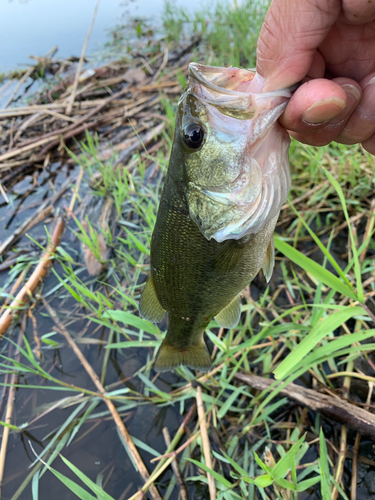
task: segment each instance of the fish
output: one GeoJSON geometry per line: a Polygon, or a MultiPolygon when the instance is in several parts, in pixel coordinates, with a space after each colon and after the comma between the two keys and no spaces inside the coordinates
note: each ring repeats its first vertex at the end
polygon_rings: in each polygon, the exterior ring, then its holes
{"type": "Polygon", "coordinates": [[[178,103],[174,138],[167,172],[151,240],[150,276],[144,288],[139,305],[140,316],[156,324],[168,313],[168,329],[157,355],[155,371],[173,370],[181,365],[206,372],[212,367],[211,357],[204,339],[205,330],[213,317],[222,328],[233,328],[239,323],[241,312],[241,291],[250,284],[262,267],[267,281],[271,278],[274,262],[273,234],[281,207],[285,203],[290,186],[288,151],[290,139],[287,133],[277,122],[294,90],[288,89],[266,93],[261,92],[263,81],[257,73],[251,70],[205,66],[197,63],[190,63],[188,71],[188,85],[178,103]]]}

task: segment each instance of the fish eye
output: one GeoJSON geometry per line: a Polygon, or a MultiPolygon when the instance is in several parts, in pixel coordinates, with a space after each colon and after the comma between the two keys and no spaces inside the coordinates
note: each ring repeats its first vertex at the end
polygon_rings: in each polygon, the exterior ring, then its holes
{"type": "Polygon", "coordinates": [[[187,147],[191,149],[196,149],[200,148],[203,142],[204,138],[204,129],[197,123],[188,124],[184,130],[183,139],[187,147]]]}

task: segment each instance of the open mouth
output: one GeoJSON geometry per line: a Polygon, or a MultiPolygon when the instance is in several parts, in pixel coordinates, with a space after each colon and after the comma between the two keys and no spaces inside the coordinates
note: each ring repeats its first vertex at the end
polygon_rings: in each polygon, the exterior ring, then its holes
{"type": "Polygon", "coordinates": [[[189,76],[193,78],[210,90],[223,94],[235,96],[238,96],[248,92],[249,83],[254,79],[255,71],[236,68],[228,68],[207,66],[195,63],[190,63],[189,68],[189,76]]]}
{"type": "Polygon", "coordinates": [[[191,93],[205,104],[209,104],[214,106],[219,109],[222,113],[239,119],[253,119],[266,110],[273,108],[278,104],[286,104],[287,100],[291,97],[293,89],[287,89],[266,93],[259,93],[259,83],[254,70],[248,70],[237,68],[214,67],[202,65],[197,63],[190,63],[188,72],[189,78],[189,88],[188,92],[191,93]]]}

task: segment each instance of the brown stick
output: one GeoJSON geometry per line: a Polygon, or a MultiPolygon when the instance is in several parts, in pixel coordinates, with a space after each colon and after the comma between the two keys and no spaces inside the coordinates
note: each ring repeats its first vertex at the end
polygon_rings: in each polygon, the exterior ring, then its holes
{"type": "MultiPolygon", "coordinates": [[[[5,105],[4,108],[5,109],[10,105],[16,95],[18,91],[22,85],[27,79],[35,70],[37,65],[31,67],[27,70],[19,81],[13,93],[5,105]]],[[[44,59],[49,57],[52,58],[55,53],[58,49],[58,47],[54,46],[51,50],[47,52],[45,56],[41,59],[44,59]]],[[[30,56],[37,60],[41,58],[30,56]]]]}
{"type": "Polygon", "coordinates": [[[168,57],[169,53],[168,48],[166,45],[164,52],[164,55],[163,60],[160,66],[156,72],[153,76],[150,83],[152,84],[156,81],[167,64],[168,62],[168,57]]]}
{"type": "MultiPolygon", "coordinates": [[[[206,464],[212,470],[211,451],[209,441],[205,416],[205,412],[201,388],[199,384],[196,393],[197,406],[198,418],[201,431],[201,435],[203,446],[203,451],[206,464]]],[[[209,486],[210,500],[216,500],[216,487],[214,479],[211,474],[207,473],[208,484],[209,486]]]]}
{"type": "MultiPolygon", "coordinates": [[[[341,429],[340,448],[335,469],[335,480],[338,486],[340,485],[342,480],[342,474],[343,476],[345,462],[347,449],[347,425],[342,425],[341,429]]],[[[349,396],[351,383],[351,376],[349,375],[345,377],[343,384],[343,397],[347,400],[349,396]]],[[[339,493],[335,483],[332,487],[332,500],[337,500],[339,493]]],[[[347,363],[346,370],[348,372],[352,372],[354,367],[354,362],[351,358],[347,363]]],[[[355,331],[358,331],[358,321],[356,323],[355,331]]]]}
{"type": "MultiPolygon", "coordinates": [[[[316,391],[302,387],[293,383],[289,383],[284,389],[280,391],[280,395],[285,396],[303,406],[309,408],[314,411],[319,412],[334,420],[344,424],[353,429],[361,433],[370,437],[375,438],[375,415],[344,400],[316,392],[316,391]]],[[[234,377],[258,390],[262,390],[266,389],[276,381],[253,375],[238,373],[234,377]]]]}
{"type": "MultiPolygon", "coordinates": [[[[35,148],[36,147],[57,139],[62,135],[67,136],[67,133],[73,131],[83,124],[89,119],[103,109],[107,104],[128,91],[128,87],[126,86],[118,92],[107,98],[95,108],[81,118],[76,122],[68,126],[46,134],[40,139],[33,139],[23,142],[16,148],[0,156],[0,162],[12,157],[16,156],[22,153],[35,148]]],[[[76,132],[70,135],[70,136],[75,134],[76,132]]]]}
{"type": "Polygon", "coordinates": [[[0,336],[4,335],[11,323],[13,318],[18,312],[20,307],[24,306],[28,301],[40,282],[46,275],[52,263],[52,257],[60,240],[64,227],[64,222],[62,218],[58,218],[51,239],[51,241],[46,250],[41,258],[39,263],[27,282],[22,288],[10,305],[10,306],[3,314],[0,318],[0,336]]]}
{"type": "Polygon", "coordinates": [[[29,219],[26,220],[27,224],[23,224],[17,228],[17,229],[4,243],[0,248],[0,255],[12,244],[17,240],[25,233],[40,222],[42,221],[54,212],[54,206],[50,205],[46,207],[38,210],[37,214],[33,214],[29,219]]]}
{"type": "MultiPolygon", "coordinates": [[[[10,425],[11,423],[14,407],[15,395],[16,389],[15,385],[17,380],[18,374],[17,372],[13,372],[11,379],[6,412],[5,422],[10,425]]],[[[4,474],[5,463],[7,448],[8,441],[10,429],[9,427],[4,427],[2,441],[1,439],[0,462],[0,500],[2,495],[2,485],[4,474]]],[[[17,346],[21,346],[24,332],[24,328],[20,328],[17,342],[17,346]]],[[[19,362],[20,358],[20,351],[17,349],[15,356],[16,361],[19,362]]]]}
{"type": "MultiPolygon", "coordinates": [[[[179,500],[189,500],[186,486],[182,475],[180,469],[176,455],[171,464],[173,470],[176,477],[176,483],[179,490],[179,500]]],[[[171,443],[170,435],[167,427],[163,427],[163,433],[164,439],[167,447],[169,447],[171,443]]]]}
{"type": "Polygon", "coordinates": [[[357,496],[357,478],[358,460],[359,444],[360,446],[361,434],[357,433],[354,446],[353,445],[352,467],[351,488],[351,500],[356,500],[357,496]]]}
{"type": "Polygon", "coordinates": [[[95,21],[100,1],[101,0],[97,0],[94,11],[91,23],[84,43],[79,61],[78,66],[73,85],[73,87],[66,110],[66,114],[70,116],[72,109],[80,76],[83,62],[87,47],[91,34],[95,21]]]}
{"type": "Polygon", "coordinates": [[[14,91],[11,96],[8,100],[4,106],[4,109],[6,109],[11,103],[16,95],[18,91],[22,85],[33,72],[34,72],[35,68],[34,66],[30,67],[28,69],[19,81],[14,91]]]}
{"type": "MultiPolygon", "coordinates": [[[[190,442],[190,438],[181,446],[175,451],[174,448],[178,443],[182,437],[186,430],[187,425],[193,416],[195,412],[196,408],[196,404],[195,401],[184,418],[183,422],[180,425],[172,441],[171,446],[168,447],[168,452],[165,454],[150,460],[151,463],[162,460],[171,456],[177,456],[185,447],[187,441],[190,442]],[[171,448],[173,448],[172,452],[171,448]]],[[[196,435],[196,438],[199,434],[199,431],[196,435]]],[[[159,466],[158,464],[156,470],[159,466]]]]}
{"type": "Polygon", "coordinates": [[[8,237],[4,243],[0,245],[0,255],[2,254],[14,243],[27,231],[42,220],[48,215],[53,212],[53,206],[65,192],[68,188],[73,179],[68,178],[64,183],[60,190],[56,193],[50,198],[45,201],[39,208],[36,214],[35,213],[27,219],[15,230],[13,234],[8,237]]]}
{"type": "Polygon", "coordinates": [[[373,199],[371,203],[370,210],[370,214],[367,221],[365,231],[363,238],[363,242],[367,241],[367,242],[359,257],[359,262],[362,264],[366,256],[369,244],[371,243],[371,239],[370,236],[374,228],[375,222],[375,199],[373,199]]]}
{"type": "MultiPolygon", "coordinates": [[[[358,460],[360,459],[359,454],[359,447],[361,438],[361,434],[357,433],[354,446],[353,445],[352,467],[351,490],[351,500],[356,500],[357,496],[357,478],[358,460]]],[[[368,393],[366,404],[370,405],[372,397],[374,385],[372,381],[368,383],[369,388],[368,393]]]]}
{"type": "MultiPolygon", "coordinates": [[[[78,347],[63,324],[56,315],[56,313],[44,298],[42,300],[45,307],[53,319],[59,331],[63,335],[99,391],[103,396],[103,398],[113,418],[140,473],[144,481],[147,483],[150,477],[148,472],[137,449],[134,444],[115,406],[111,400],[106,398],[106,391],[101,383],[99,378],[78,347]]],[[[150,484],[149,490],[151,495],[154,500],[162,500],[160,495],[154,484],[150,484]]]]}
{"type": "Polygon", "coordinates": [[[9,204],[9,200],[6,194],[6,192],[4,188],[1,183],[0,181],[0,194],[4,197],[5,201],[5,202],[9,204]]]}
{"type": "Polygon", "coordinates": [[[12,296],[16,292],[23,280],[26,273],[26,269],[24,269],[20,274],[17,279],[13,285],[11,290],[9,294],[6,298],[3,304],[0,309],[0,317],[3,312],[10,301],[12,296]]]}
{"type": "MultiPolygon", "coordinates": [[[[152,484],[161,473],[172,461],[174,456],[176,456],[187,444],[190,440],[190,437],[177,451],[171,451],[178,443],[182,437],[186,430],[186,426],[194,414],[196,408],[196,404],[194,403],[186,415],[183,421],[179,427],[172,441],[170,446],[168,446],[167,451],[168,453],[157,458],[159,461],[151,475],[149,480],[149,484],[152,484]]],[[[139,491],[128,500],[142,498],[144,498],[144,494],[146,493],[149,486],[148,487],[147,482],[139,491]]],[[[155,462],[154,458],[151,462],[155,462]]],[[[196,438],[199,433],[195,435],[196,438]]]]}

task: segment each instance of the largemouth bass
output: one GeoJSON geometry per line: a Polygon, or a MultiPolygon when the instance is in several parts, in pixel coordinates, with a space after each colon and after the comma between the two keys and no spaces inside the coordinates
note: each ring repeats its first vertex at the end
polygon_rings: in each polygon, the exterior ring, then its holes
{"type": "Polygon", "coordinates": [[[291,95],[291,90],[260,94],[261,80],[251,71],[235,68],[210,67],[192,63],[189,67],[189,85],[179,101],[174,138],[168,171],[161,199],[151,243],[151,274],[140,300],[140,314],[151,322],[160,322],[168,312],[168,331],[159,351],[155,366],[156,371],[165,371],[183,365],[199,370],[208,370],[211,366],[211,358],[204,340],[204,331],[213,317],[221,327],[234,328],[240,319],[241,305],[240,293],[262,268],[268,281],[271,277],[274,264],[273,234],[281,206],[285,202],[290,185],[288,154],[289,138],[286,132],[277,122],[291,95]]]}

